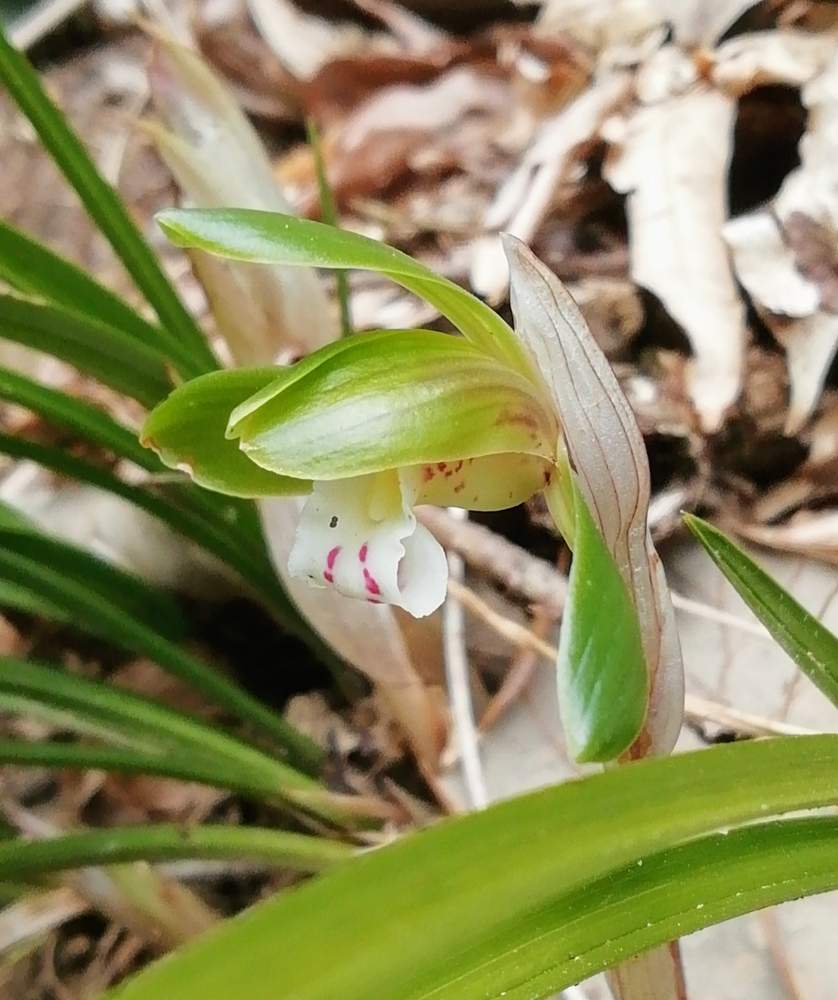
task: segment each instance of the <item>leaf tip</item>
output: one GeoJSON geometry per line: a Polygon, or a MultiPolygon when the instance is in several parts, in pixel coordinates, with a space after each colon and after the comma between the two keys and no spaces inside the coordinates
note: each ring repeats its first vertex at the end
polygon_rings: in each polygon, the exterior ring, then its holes
{"type": "Polygon", "coordinates": [[[184,230],[184,224],[187,211],[182,209],[165,209],[155,214],[154,218],[158,225],[170,242],[177,246],[188,246],[184,230]]]}
{"type": "Polygon", "coordinates": [[[695,538],[703,544],[706,544],[710,535],[715,533],[716,529],[708,522],[702,518],[696,515],[686,511],[682,511],[681,514],[682,521],[695,538]]]}
{"type": "Polygon", "coordinates": [[[499,233],[501,243],[510,271],[510,276],[512,276],[516,270],[526,263],[534,256],[528,246],[521,239],[510,233],[506,232],[499,233]]]}

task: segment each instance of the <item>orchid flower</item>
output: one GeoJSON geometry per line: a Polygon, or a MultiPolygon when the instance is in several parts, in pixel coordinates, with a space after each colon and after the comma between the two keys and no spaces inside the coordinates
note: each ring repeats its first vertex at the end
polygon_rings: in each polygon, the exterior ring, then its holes
{"type": "Polygon", "coordinates": [[[513,506],[530,497],[550,479],[558,428],[538,385],[500,361],[484,355],[463,339],[423,329],[361,334],[334,344],[285,369],[261,369],[263,388],[253,393],[254,379],[218,372],[186,384],[152,414],[144,436],[170,464],[183,465],[182,438],[172,446],[170,420],[178,421],[181,436],[185,430],[179,413],[217,388],[230,388],[225,404],[227,423],[217,434],[244,465],[250,482],[221,481],[207,469],[207,461],[219,465],[218,439],[207,439],[207,452],[186,458],[195,481],[237,493],[307,494],[289,561],[291,574],[366,602],[394,604],[419,617],[431,613],[445,600],[448,567],[442,547],[412,513],[416,504],[429,503],[490,510],[513,506]]]}
{"type": "Polygon", "coordinates": [[[649,470],[641,435],[615,377],[568,294],[551,272],[518,241],[507,237],[515,331],[481,301],[391,247],[317,223],[248,210],[166,211],[159,220],[173,242],[241,261],[375,269],[422,296],[453,322],[461,337],[428,330],[377,331],[331,344],[290,367],[211,373],[180,387],[150,415],[143,438],[170,466],[186,468],[198,483],[241,496],[307,494],[288,564],[292,573],[366,602],[395,604],[418,616],[429,614],[445,600],[447,569],[442,548],[416,519],[413,507],[428,503],[491,511],[519,504],[543,489],[557,526],[575,552],[560,644],[559,681],[566,736],[578,760],[601,760],[670,750],[680,726],[682,698],[680,653],[666,583],[648,533],[649,470]]]}
{"type": "MultiPolygon", "coordinates": [[[[251,124],[218,78],[197,52],[183,47],[157,29],[150,29],[156,40],[149,73],[153,106],[159,120],[147,122],[146,127],[189,204],[204,208],[229,205],[279,212],[293,211],[276,183],[269,157],[251,124]]],[[[237,453],[251,481],[239,484],[240,493],[259,496],[255,504],[271,559],[284,592],[318,639],[370,680],[407,739],[422,770],[435,774],[447,731],[447,719],[431,688],[419,675],[395,610],[387,605],[358,604],[334,590],[315,590],[289,574],[288,563],[304,498],[271,495],[273,479],[237,453]]],[[[220,344],[220,353],[233,367],[288,362],[338,339],[340,328],[324,284],[313,268],[229,261],[196,249],[190,252],[194,272],[203,286],[220,344]]],[[[228,377],[238,381],[242,398],[261,387],[246,371],[228,377]]]]}

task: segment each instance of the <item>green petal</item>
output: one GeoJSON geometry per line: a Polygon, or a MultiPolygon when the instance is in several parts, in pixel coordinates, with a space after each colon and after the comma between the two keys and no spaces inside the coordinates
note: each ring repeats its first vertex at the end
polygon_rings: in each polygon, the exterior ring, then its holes
{"type": "Polygon", "coordinates": [[[483,354],[461,338],[429,331],[403,331],[353,337],[316,353],[290,369],[235,411],[228,433],[240,437],[241,447],[256,464],[281,475],[312,479],[336,479],[414,465],[508,453],[529,454],[551,459],[558,429],[541,404],[531,383],[508,367],[483,354]]]}
{"type": "Polygon", "coordinates": [[[170,240],[178,246],[196,248],[233,260],[290,265],[371,270],[384,274],[429,302],[445,316],[479,349],[527,375],[533,372],[532,362],[508,325],[487,305],[449,280],[438,275],[403,253],[373,239],[323,224],[276,213],[241,209],[202,210],[198,209],[165,210],[157,215],[157,221],[170,240]]]}
{"type": "Polygon", "coordinates": [[[190,381],[177,389],[149,415],[142,432],[142,443],[156,451],[167,466],[187,472],[196,483],[217,492],[242,497],[304,494],[310,491],[310,482],[277,475],[254,464],[240,450],[237,443],[224,438],[229,415],[235,406],[274,380],[279,369],[270,367],[213,372],[190,381]]]}
{"type": "Polygon", "coordinates": [[[574,553],[560,638],[558,665],[559,704],[568,745],[576,760],[583,762],[614,760],[630,747],[642,727],[647,711],[649,679],[636,612],[613,558],[608,550],[574,481],[574,506],[575,510],[574,553]]]}

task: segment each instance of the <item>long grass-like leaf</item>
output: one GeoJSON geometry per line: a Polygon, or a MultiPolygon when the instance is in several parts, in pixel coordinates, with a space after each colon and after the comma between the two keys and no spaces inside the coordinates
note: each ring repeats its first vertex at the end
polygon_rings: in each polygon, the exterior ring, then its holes
{"type": "Polygon", "coordinates": [[[127,574],[66,543],[24,531],[0,530],[0,579],[8,580],[45,601],[43,613],[47,615],[49,607],[58,607],[66,620],[135,654],[148,656],[162,668],[183,680],[215,702],[270,736],[286,748],[293,759],[311,770],[316,770],[322,760],[322,752],[306,737],[251,695],[196,657],[186,652],[161,630],[165,617],[154,609],[164,610],[163,595],[127,574]]]}
{"type": "Polygon", "coordinates": [[[19,459],[30,460],[58,474],[91,485],[121,498],[154,516],[185,537],[190,539],[234,569],[259,592],[266,592],[272,601],[277,599],[275,575],[263,551],[255,544],[249,544],[241,536],[241,531],[221,517],[213,517],[210,512],[197,510],[188,503],[195,492],[187,485],[156,488],[151,485],[138,486],[126,482],[108,470],[76,457],[61,449],[0,433],[0,453],[19,459]]]}
{"type": "MultiPolygon", "coordinates": [[[[224,559],[241,574],[246,567],[248,581],[257,588],[258,595],[278,621],[308,645],[317,657],[337,670],[337,659],[300,616],[269,564],[256,516],[250,505],[188,486],[185,480],[178,492],[185,510],[179,515],[173,515],[171,506],[166,509],[168,514],[179,518],[179,530],[192,537],[186,530],[185,518],[189,520],[190,531],[200,533],[203,542],[214,545],[213,551],[218,555],[219,537],[224,537],[224,559]],[[228,549],[227,536],[238,549],[238,556],[228,549]]],[[[0,398],[24,407],[52,422],[64,427],[138,465],[151,475],[168,471],[155,454],[140,444],[134,432],[116,421],[100,409],[60,391],[43,386],[25,376],[0,368],[0,398]]],[[[94,475],[89,468],[74,467],[79,477],[92,482],[94,475]]],[[[68,456],[62,463],[69,475],[72,461],[68,456]]],[[[103,473],[96,477],[103,489],[108,477],[103,473]]],[[[140,495],[132,490],[131,500],[140,501],[140,495]]],[[[16,446],[19,453],[29,448],[22,443],[16,446]]],[[[47,464],[48,455],[42,451],[39,456],[47,464]]],[[[153,513],[162,513],[159,505],[155,504],[153,513]]]]}
{"type": "MultiPolygon", "coordinates": [[[[90,441],[139,466],[151,475],[164,473],[167,477],[171,474],[151,450],[142,446],[133,430],[116,421],[101,409],[61,391],[44,386],[21,374],[0,368],[0,398],[28,409],[50,422],[69,429],[90,441]]],[[[181,496],[188,497],[188,503],[213,517],[219,517],[229,524],[241,530],[252,550],[264,554],[264,544],[261,540],[258,520],[252,505],[215,495],[205,490],[192,489],[185,478],[181,496]]]]}
{"type": "MultiPolygon", "coordinates": [[[[0,557],[23,564],[33,563],[43,567],[45,571],[59,578],[77,578],[83,581],[92,594],[103,595],[118,613],[126,615],[172,641],[179,641],[187,635],[187,625],[175,601],[161,590],[75,546],[44,535],[36,528],[4,528],[0,529],[0,557]]],[[[22,585],[31,586],[32,581],[23,569],[17,579],[22,585]]]]}
{"type": "Polygon", "coordinates": [[[0,368],[0,399],[19,405],[54,423],[68,428],[95,443],[134,463],[150,472],[157,472],[163,467],[151,452],[141,446],[135,433],[109,416],[100,409],[58,390],[45,387],[23,375],[0,368]]]}
{"type": "Polygon", "coordinates": [[[0,220],[0,277],[12,287],[23,293],[72,310],[123,331],[147,346],[158,346],[184,375],[199,372],[185,348],[168,331],[146,320],[142,315],[83,270],[28,235],[0,220]]]}
{"type": "Polygon", "coordinates": [[[271,773],[275,772],[276,762],[269,756],[211,724],[126,690],[104,683],[85,679],[58,668],[3,656],[0,660],[0,704],[8,708],[15,697],[37,702],[45,712],[60,713],[67,728],[79,732],[96,733],[106,741],[148,752],[178,751],[194,753],[210,760],[218,759],[271,773]]]}
{"type": "Polygon", "coordinates": [[[145,406],[153,406],[171,391],[172,383],[167,371],[164,356],[155,348],[144,344],[120,329],[62,307],[47,305],[9,295],[0,295],[0,337],[55,356],[117,391],[135,399],[145,406]]]}
{"type": "Polygon", "coordinates": [[[720,838],[697,840],[738,825],[796,810],[831,805],[838,795],[838,736],[818,736],[735,744],[671,758],[644,761],[497,805],[482,812],[452,820],[358,859],[249,911],[108,995],[124,1000],[218,1000],[231,995],[246,995],[249,1000],[273,1000],[279,981],[283,994],[301,1000],[354,1000],[397,995],[402,1000],[485,1000],[486,996],[546,997],[595,971],[691,929],[749,908],[838,885],[838,848],[834,819],[762,827],[734,834],[731,848],[720,838]]]}
{"type": "Polygon", "coordinates": [[[3,881],[32,879],[46,874],[84,866],[120,864],[133,861],[164,862],[180,859],[229,859],[254,861],[302,872],[320,871],[352,856],[353,848],[339,841],[263,828],[206,824],[200,825],[144,824],[128,827],[119,827],[70,833],[43,840],[22,842],[18,839],[0,844],[0,877],[3,881]]]}
{"type": "Polygon", "coordinates": [[[775,639],[797,665],[834,704],[838,707],[838,638],[799,603],[720,530],[711,524],[693,515],[684,514],[685,523],[738,593],[775,639]]]}
{"type": "Polygon", "coordinates": [[[325,802],[329,795],[315,785],[297,784],[294,778],[288,783],[274,775],[269,775],[257,769],[242,768],[223,759],[210,760],[185,750],[170,750],[166,753],[153,753],[118,747],[84,745],[61,742],[30,742],[0,739],[0,765],[7,764],[24,767],[43,767],[59,769],[99,770],[129,774],[156,775],[228,789],[271,802],[289,801],[302,791],[311,793],[315,813],[318,797],[325,802]]]}
{"type": "Polygon", "coordinates": [[[831,816],[812,819],[776,821],[703,837],[686,845],[647,855],[561,898],[549,909],[524,919],[505,942],[491,961],[450,988],[425,993],[422,997],[491,997],[498,975],[510,984],[503,996],[516,1000],[544,997],[640,952],[717,923],[774,904],[838,887],[838,821],[831,816]],[[513,957],[523,967],[518,982],[505,971],[513,957]]]}
{"type": "Polygon", "coordinates": [[[14,48],[0,30],[0,78],[23,113],[30,121],[44,146],[80,197],[87,210],[111,244],[138,286],[157,313],[163,325],[188,349],[196,370],[210,370],[217,365],[203,335],[183,305],[114,189],[101,177],[90,156],[57,107],[53,104],[28,60],[14,48]]]}

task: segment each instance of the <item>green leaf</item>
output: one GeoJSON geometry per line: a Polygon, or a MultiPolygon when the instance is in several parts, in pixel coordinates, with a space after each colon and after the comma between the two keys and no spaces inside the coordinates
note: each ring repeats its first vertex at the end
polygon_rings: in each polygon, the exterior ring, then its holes
{"type": "Polygon", "coordinates": [[[121,688],[82,678],[59,668],[3,656],[0,660],[0,705],[6,710],[20,713],[20,707],[15,707],[15,699],[27,703],[27,710],[35,717],[61,718],[63,726],[77,733],[94,735],[114,745],[152,753],[180,751],[203,757],[209,762],[215,759],[282,778],[285,772],[267,755],[206,722],[121,688]]]}
{"type": "Polygon", "coordinates": [[[217,1000],[238,994],[252,1000],[274,1000],[277,982],[294,1000],[364,1000],[398,994],[401,1000],[483,1000],[516,989],[515,997],[544,998],[597,970],[703,923],[705,891],[715,892],[706,923],[737,911],[736,891],[751,894],[742,905],[755,905],[834,885],[838,879],[834,829],[809,841],[807,826],[787,827],[773,841],[775,826],[765,833],[766,869],[752,840],[734,841],[729,865],[713,866],[713,851],[725,858],[723,838],[695,847],[695,854],[659,855],[719,830],[789,811],[833,804],[838,794],[838,736],[819,736],[734,744],[698,752],[637,763],[490,807],[482,812],[449,820],[343,865],[328,874],[255,907],[109,994],[122,1000],[217,1000]],[[683,899],[690,899],[691,912],[683,913],[683,899]]]}
{"type": "Polygon", "coordinates": [[[335,479],[424,463],[480,457],[495,454],[529,454],[552,457],[557,432],[528,381],[507,366],[479,352],[463,339],[424,330],[360,334],[320,350],[286,371],[232,413],[228,434],[240,438],[242,448],[255,463],[276,473],[300,478],[335,479]]]}
{"type": "Polygon", "coordinates": [[[421,297],[440,311],[479,349],[511,365],[522,374],[530,375],[533,365],[507,324],[488,306],[452,282],[436,274],[400,251],[372,239],[319,223],[282,214],[243,209],[191,210],[168,210],[158,214],[157,220],[171,241],[179,246],[194,248],[239,261],[335,268],[354,268],[380,272],[421,297]]]}
{"type": "MultiPolygon", "coordinates": [[[[493,996],[498,975],[511,982],[503,997],[516,1000],[553,995],[555,989],[569,985],[644,950],[763,907],[838,887],[838,821],[831,816],[813,819],[776,821],[700,838],[681,847],[650,854],[561,898],[555,905],[520,922],[513,935],[499,937],[498,954],[467,979],[468,996],[493,996]],[[540,975],[524,972],[516,983],[506,972],[513,948],[516,961],[527,969],[544,969],[540,975]]],[[[431,995],[450,995],[441,991],[431,995]]]]}
{"type": "Polygon", "coordinates": [[[133,826],[70,833],[42,840],[0,842],[0,880],[30,880],[45,874],[79,867],[121,864],[133,861],[162,862],[192,858],[249,860],[303,872],[320,871],[352,856],[354,849],[342,842],[270,829],[222,825],[140,824],[133,826]]]}
{"type": "MultiPolygon", "coordinates": [[[[309,644],[318,656],[324,655],[324,646],[303,621],[287,597],[270,564],[254,513],[251,508],[192,487],[185,482],[175,490],[183,510],[177,515],[169,505],[165,510],[139,488],[119,487],[120,494],[159,516],[165,514],[171,524],[220,555],[219,545],[224,547],[223,557],[258,589],[259,595],[279,621],[309,644]]],[[[21,375],[0,368],[0,398],[28,408],[48,420],[65,427],[154,474],[165,472],[165,467],[151,451],[140,444],[134,432],[115,421],[102,410],[60,391],[47,388],[21,375]]],[[[66,473],[115,492],[114,478],[103,471],[96,473],[83,463],[78,464],[68,455],[60,463],[54,454],[43,450],[36,456],[33,444],[20,443],[7,446],[21,454],[29,448],[32,458],[66,473]]]]}
{"type": "Polygon", "coordinates": [[[17,508],[4,501],[0,500],[0,528],[8,528],[26,530],[37,530],[35,523],[30,518],[17,508]]]}
{"type": "Polygon", "coordinates": [[[575,518],[573,558],[560,634],[558,665],[559,702],[564,731],[571,754],[581,762],[614,760],[631,745],[641,728],[647,711],[649,680],[636,611],[618,569],[603,540],[574,481],[573,485],[575,518]]]}
{"type": "Polygon", "coordinates": [[[0,77],[10,95],[33,126],[44,146],[77,193],[89,213],[121,259],[139,288],[156,311],[162,323],[189,353],[193,372],[215,368],[216,361],[202,334],[183,305],[114,189],[101,177],[88,153],[61,113],[47,95],[36,73],[26,58],[14,49],[0,29],[0,77]]]}
{"type": "Polygon", "coordinates": [[[278,369],[274,368],[228,370],[210,373],[190,381],[179,387],[150,414],[142,430],[142,442],[157,452],[166,466],[186,471],[197,484],[211,490],[238,497],[251,497],[308,493],[311,483],[276,475],[260,467],[243,454],[237,443],[225,437],[229,415],[235,407],[274,380],[278,369]]]}
{"type": "Polygon", "coordinates": [[[241,537],[241,531],[222,516],[213,517],[211,512],[196,510],[188,504],[192,496],[181,486],[155,487],[151,484],[140,486],[127,483],[106,469],[75,457],[64,450],[0,433],[0,454],[32,461],[61,475],[91,485],[121,498],[152,515],[224,562],[271,601],[276,599],[276,577],[264,553],[241,537]]]}
{"type": "Polygon", "coordinates": [[[58,390],[48,388],[22,375],[0,368],[0,398],[28,409],[47,420],[68,428],[82,436],[149,471],[160,471],[161,465],[153,454],[142,447],[133,431],[117,422],[100,409],[58,390]]]}
{"type": "Polygon", "coordinates": [[[745,602],[796,664],[833,703],[838,707],[838,638],[801,605],[719,529],[694,515],[684,514],[685,523],[745,602]]]}
{"type": "Polygon", "coordinates": [[[223,758],[209,759],[196,754],[191,750],[170,750],[165,753],[142,752],[130,748],[86,745],[63,742],[0,740],[0,765],[8,764],[20,767],[91,770],[128,774],[155,775],[227,789],[275,804],[292,802],[326,819],[336,819],[340,816],[339,797],[331,795],[312,781],[277,762],[277,768],[285,767],[286,776],[255,768],[244,768],[223,758]]]}
{"type": "Polygon", "coordinates": [[[158,345],[170,357],[191,364],[188,354],[168,332],[146,320],[129,305],[83,270],[24,233],[0,220],[0,277],[11,286],[24,294],[37,297],[123,331],[148,346],[158,345]]]}
{"type": "Polygon", "coordinates": [[[61,614],[79,627],[137,655],[147,656],[165,670],[185,681],[213,701],[254,725],[285,747],[302,766],[316,770],[322,761],[322,753],[310,740],[248,693],[172,641],[174,626],[166,624],[177,609],[163,594],[80,550],[56,540],[22,531],[0,530],[0,578],[26,590],[44,602],[42,613],[47,616],[50,607],[57,607],[61,614]]]}
{"type": "Polygon", "coordinates": [[[146,406],[152,406],[168,394],[172,386],[163,355],[155,348],[144,344],[128,333],[67,309],[0,294],[0,337],[16,342],[57,357],[119,392],[134,398],[146,406]]]}
{"type": "MultiPolygon", "coordinates": [[[[202,721],[126,691],[102,683],[86,680],[58,669],[9,658],[0,658],[0,709],[45,719],[76,733],[104,741],[118,753],[115,758],[104,757],[105,765],[119,769],[119,761],[128,761],[127,768],[150,762],[150,773],[160,773],[158,758],[175,761],[175,778],[193,776],[195,780],[252,792],[274,799],[286,798],[327,818],[339,818],[345,809],[329,800],[329,795],[315,781],[250,745],[202,721]]],[[[86,766],[84,759],[70,755],[65,766],[86,766]]],[[[61,745],[55,744],[55,766],[60,766],[61,745]]],[[[63,749],[80,749],[69,744],[63,749]]]]}
{"type": "Polygon", "coordinates": [[[18,611],[25,614],[39,615],[58,623],[63,623],[67,622],[67,617],[61,608],[34,593],[23,585],[16,584],[9,580],[0,580],[0,607],[18,611]]]}
{"type": "MultiPolygon", "coordinates": [[[[301,617],[289,599],[268,561],[268,557],[252,507],[241,505],[198,489],[181,489],[180,495],[189,511],[193,530],[200,530],[201,519],[209,523],[204,527],[216,536],[226,528],[235,529],[238,536],[239,558],[232,564],[242,573],[245,560],[251,568],[246,579],[258,588],[259,596],[279,622],[304,641],[319,659],[337,670],[337,658],[301,617]]],[[[134,432],[115,421],[101,410],[60,391],[44,387],[26,377],[0,368],[0,398],[25,407],[53,422],[66,427],[152,473],[160,473],[165,468],[155,454],[140,444],[134,432]]],[[[32,599],[23,588],[6,585],[4,591],[10,599],[10,605],[23,609],[32,599]]],[[[270,475],[243,458],[262,479],[270,475]]],[[[48,614],[45,602],[41,613],[48,614]]],[[[221,449],[225,439],[221,436],[221,449]]]]}
{"type": "Polygon", "coordinates": [[[187,632],[186,623],[175,601],[162,591],[147,584],[138,577],[119,569],[75,546],[41,534],[37,528],[27,529],[1,528],[0,533],[0,558],[21,565],[21,574],[17,579],[22,585],[32,585],[22,566],[31,562],[42,566],[44,572],[60,577],[74,577],[84,581],[92,594],[101,594],[120,612],[133,618],[173,641],[183,639],[187,632]]]}

